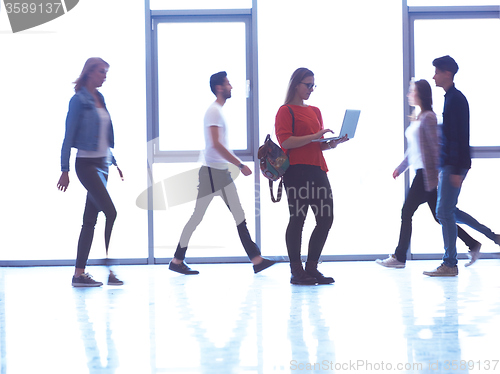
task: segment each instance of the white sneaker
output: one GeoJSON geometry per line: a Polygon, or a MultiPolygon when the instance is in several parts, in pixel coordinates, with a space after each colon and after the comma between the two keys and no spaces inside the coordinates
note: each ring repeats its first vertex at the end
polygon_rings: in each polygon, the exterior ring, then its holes
{"type": "Polygon", "coordinates": [[[398,261],[395,255],[390,255],[387,259],[383,260],[377,259],[375,262],[380,265],[385,267],[394,268],[405,268],[405,263],[403,262],[398,261]]]}
{"type": "Polygon", "coordinates": [[[479,258],[480,257],[480,253],[481,243],[477,243],[468,253],[468,256],[470,260],[469,262],[465,264],[465,267],[468,267],[475,263],[479,258]]]}

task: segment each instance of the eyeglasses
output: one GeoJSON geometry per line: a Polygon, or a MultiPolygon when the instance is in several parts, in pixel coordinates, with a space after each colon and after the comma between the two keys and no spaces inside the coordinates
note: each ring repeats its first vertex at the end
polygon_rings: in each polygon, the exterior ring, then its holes
{"type": "Polygon", "coordinates": [[[317,86],[313,83],[311,83],[299,82],[305,85],[309,90],[315,89],[317,86]]]}

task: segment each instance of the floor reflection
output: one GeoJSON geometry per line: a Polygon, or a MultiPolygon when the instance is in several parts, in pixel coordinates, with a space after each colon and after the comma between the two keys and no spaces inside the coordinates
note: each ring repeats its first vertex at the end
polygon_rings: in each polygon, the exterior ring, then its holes
{"type": "Polygon", "coordinates": [[[119,365],[119,355],[113,339],[111,316],[110,316],[115,304],[115,300],[123,290],[107,289],[101,295],[97,295],[101,290],[93,288],[73,288],[74,299],[78,326],[81,332],[81,338],[87,359],[87,365],[90,373],[115,373],[119,365]],[[93,301],[98,296],[102,296],[105,298],[98,305],[94,305],[93,301]],[[100,318],[90,319],[90,313],[101,314],[100,318]],[[101,338],[100,344],[98,344],[98,337],[101,338]]]}
{"type": "MultiPolygon", "coordinates": [[[[458,293],[458,286],[459,278],[429,278],[424,281],[432,288],[433,292],[428,294],[412,287],[411,277],[408,282],[399,288],[402,301],[402,317],[406,328],[405,335],[408,342],[408,363],[412,363],[407,373],[417,369],[419,373],[432,373],[450,371],[452,363],[462,361],[462,355],[459,336],[458,293]],[[418,307],[415,314],[415,304],[421,305],[425,297],[429,299],[425,305],[425,309],[418,307]]],[[[461,373],[469,372],[461,369],[461,373]]]]}
{"type": "MultiPolygon", "coordinates": [[[[238,288],[231,292],[219,282],[213,285],[208,285],[205,291],[199,289],[200,285],[189,283],[193,278],[180,276],[169,279],[171,287],[174,291],[168,305],[179,318],[169,320],[169,327],[164,336],[177,344],[169,354],[168,362],[164,362],[159,368],[167,371],[180,372],[189,371],[203,373],[236,373],[243,369],[252,372],[257,372],[259,365],[258,352],[262,352],[262,339],[256,336],[262,336],[261,325],[261,316],[258,316],[258,307],[261,303],[260,294],[253,281],[245,282],[245,287],[238,288]],[[253,344],[248,353],[255,356],[251,363],[241,363],[247,348],[244,344],[247,339],[251,339],[253,344]]],[[[162,346],[158,346],[158,352],[162,346]]]]}
{"type": "MultiPolygon", "coordinates": [[[[411,261],[405,269],[386,269],[369,262],[347,262],[323,263],[321,271],[336,278],[336,284],[317,286],[290,286],[288,264],[279,264],[255,276],[249,264],[197,265],[201,275],[189,277],[168,271],[167,266],[117,266],[117,275],[126,282],[122,288],[105,286],[91,289],[75,289],[70,286],[71,269],[62,267],[20,268],[0,268],[0,374],[49,373],[201,373],[205,374],[258,373],[371,373],[380,372],[403,373],[500,373],[500,278],[498,274],[498,260],[484,260],[467,269],[461,267],[457,278],[428,278],[421,271],[433,266],[433,262],[411,261]]],[[[105,276],[105,269],[96,267],[92,270],[97,280],[105,276]]]]}
{"type": "Polygon", "coordinates": [[[291,370],[307,370],[307,363],[312,368],[316,368],[322,370],[328,370],[332,367],[331,363],[335,363],[334,339],[330,334],[330,328],[327,324],[325,315],[323,310],[325,302],[322,298],[324,295],[325,288],[333,287],[336,285],[321,285],[323,286],[305,287],[296,287],[292,286],[290,289],[290,315],[288,323],[288,338],[291,348],[291,358],[289,366],[291,370]]]}

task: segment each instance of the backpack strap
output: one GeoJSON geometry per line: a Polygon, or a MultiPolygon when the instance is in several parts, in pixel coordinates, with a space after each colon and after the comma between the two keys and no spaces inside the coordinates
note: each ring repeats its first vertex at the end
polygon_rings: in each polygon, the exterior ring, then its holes
{"type": "Polygon", "coordinates": [[[292,117],[292,134],[294,134],[294,130],[295,122],[294,113],[290,106],[288,105],[286,105],[290,112],[292,117]]]}
{"type": "MultiPolygon", "coordinates": [[[[283,184],[283,177],[281,177],[280,180],[278,187],[277,193],[277,197],[276,198],[274,197],[273,186],[273,181],[269,180],[269,187],[272,201],[275,203],[280,201],[282,196],[283,184]]],[[[289,105],[286,105],[292,117],[292,134],[294,134],[295,122],[295,120],[294,113],[292,109],[289,105]]],[[[289,154],[290,150],[287,150],[287,157],[289,157],[289,154]]]]}
{"type": "MultiPolygon", "coordinates": [[[[273,181],[269,179],[269,187],[272,201],[275,203],[280,201],[282,196],[283,184],[283,177],[281,177],[280,180],[278,187],[276,199],[274,196],[273,187],[273,181]]],[[[293,111],[289,105],[286,105],[292,117],[292,134],[294,134],[295,122],[294,112],[293,111]]],[[[289,157],[289,154],[290,150],[287,150],[287,157],[289,157]]],[[[269,134],[266,138],[266,142],[270,137],[269,134]]]]}
{"type": "MultiPolygon", "coordinates": [[[[295,120],[294,113],[290,106],[288,105],[286,105],[289,110],[290,113],[292,117],[292,135],[294,134],[295,120]]],[[[290,150],[287,150],[286,154],[287,156],[288,158],[289,156],[290,150]]]]}
{"type": "Polygon", "coordinates": [[[282,178],[280,178],[280,181],[278,187],[277,193],[277,197],[276,198],[274,197],[273,188],[273,181],[271,180],[269,180],[269,187],[272,201],[275,203],[280,201],[282,196],[283,182],[282,178]]]}

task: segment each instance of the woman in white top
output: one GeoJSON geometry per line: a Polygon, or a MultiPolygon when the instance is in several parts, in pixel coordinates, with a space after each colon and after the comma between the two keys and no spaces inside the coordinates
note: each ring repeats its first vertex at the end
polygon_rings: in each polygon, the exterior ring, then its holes
{"type": "MultiPolygon", "coordinates": [[[[112,162],[116,167],[116,161],[112,155],[110,148],[114,148],[114,136],[112,122],[106,107],[103,95],[97,90],[105,82],[109,64],[100,58],[91,58],[86,61],[81,74],[75,82],[75,94],[70,101],[66,122],[66,130],[61,153],[61,166],[62,174],[57,185],[59,190],[65,192],[69,184],[69,161],[71,148],[78,148],[75,169],[78,177],[82,184],[88,191],[83,219],[83,223],[78,243],[75,271],[72,281],[73,287],[95,287],[104,284],[94,280],[85,270],[94,234],[94,229],[98,214],[101,210],[106,216],[105,237],[106,256],[107,256],[112,230],[116,217],[116,210],[107,190],[108,168],[112,162]]],[[[119,285],[123,284],[111,270],[108,279],[108,284],[119,285]]]]}
{"type": "MultiPolygon", "coordinates": [[[[402,219],[398,246],[393,254],[384,260],[375,260],[379,264],[386,267],[405,268],[406,256],[410,242],[412,230],[412,219],[413,215],[420,205],[427,202],[435,220],[439,223],[436,216],[437,191],[439,168],[439,133],[436,116],[432,108],[432,90],[427,80],[420,80],[411,84],[408,96],[410,106],[420,107],[420,112],[417,116],[413,115],[413,119],[405,134],[408,146],[403,162],[392,172],[395,179],[410,166],[416,173],[402,209],[402,219]]],[[[481,245],[458,226],[458,237],[466,243],[470,249],[481,245]]]]}

